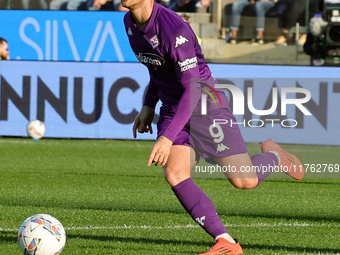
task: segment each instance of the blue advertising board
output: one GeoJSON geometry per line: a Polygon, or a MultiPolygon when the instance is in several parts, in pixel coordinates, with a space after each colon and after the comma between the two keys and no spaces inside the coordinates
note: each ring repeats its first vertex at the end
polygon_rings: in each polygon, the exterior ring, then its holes
{"type": "MultiPolygon", "coordinates": [[[[1,86],[0,93],[0,135],[7,136],[26,136],[26,126],[30,120],[38,119],[44,122],[46,127],[46,137],[97,138],[119,138],[123,139],[132,138],[132,128],[131,124],[141,107],[143,95],[149,81],[148,73],[145,67],[137,63],[108,63],[78,62],[54,62],[32,61],[0,61],[1,86]]],[[[145,139],[151,139],[151,136],[144,136],[145,139]]]]}
{"type": "MultiPolygon", "coordinates": [[[[41,119],[46,125],[46,137],[67,138],[87,138],[132,139],[132,128],[134,119],[142,106],[143,99],[149,80],[148,70],[139,63],[114,63],[34,61],[0,61],[0,136],[26,136],[26,126],[30,120],[41,119]]],[[[235,86],[225,90],[242,133],[246,142],[261,142],[270,138],[280,143],[334,145],[340,145],[340,119],[339,115],[340,103],[340,81],[338,68],[314,67],[230,65],[222,65],[211,64],[210,68],[221,85],[235,86]]],[[[155,139],[155,134],[138,134],[138,139],[155,139]]],[[[220,120],[219,124],[230,124],[224,120],[220,120]]]]}
{"type": "Polygon", "coordinates": [[[124,62],[136,62],[137,60],[129,45],[123,22],[124,12],[86,11],[42,11],[14,10],[0,10],[1,23],[0,30],[0,36],[8,40],[11,59],[32,60],[75,61],[101,61],[124,62]]]}

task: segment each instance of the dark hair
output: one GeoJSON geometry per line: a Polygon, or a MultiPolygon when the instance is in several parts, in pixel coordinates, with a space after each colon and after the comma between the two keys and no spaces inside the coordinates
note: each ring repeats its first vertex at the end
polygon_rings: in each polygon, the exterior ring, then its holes
{"type": "Polygon", "coordinates": [[[4,44],[2,43],[5,42],[7,43],[7,40],[1,37],[0,38],[0,44],[4,44]]]}

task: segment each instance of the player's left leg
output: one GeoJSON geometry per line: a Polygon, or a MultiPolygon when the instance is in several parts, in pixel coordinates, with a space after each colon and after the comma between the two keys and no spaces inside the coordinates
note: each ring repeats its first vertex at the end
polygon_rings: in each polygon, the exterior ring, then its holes
{"type": "Polygon", "coordinates": [[[301,162],[298,157],[293,154],[286,151],[280,146],[271,140],[268,140],[261,144],[261,149],[263,153],[254,155],[250,159],[248,153],[238,154],[229,156],[222,158],[214,158],[215,162],[226,169],[225,174],[229,180],[236,188],[247,189],[255,188],[277,168],[284,172],[293,178],[299,180],[303,179],[305,171],[301,162]]]}
{"type": "Polygon", "coordinates": [[[291,177],[297,180],[299,180],[303,179],[305,174],[305,170],[303,165],[299,158],[295,155],[285,150],[280,146],[276,143],[270,139],[261,144],[261,149],[263,153],[272,153],[276,155],[278,159],[278,163],[277,165],[279,169],[291,177]]]}
{"type": "Polygon", "coordinates": [[[263,153],[254,155],[250,159],[248,153],[243,153],[229,156],[222,158],[214,158],[215,162],[226,170],[224,173],[228,179],[236,188],[243,189],[251,189],[257,187],[275,168],[278,164],[278,159],[276,155],[272,153],[263,153]]]}

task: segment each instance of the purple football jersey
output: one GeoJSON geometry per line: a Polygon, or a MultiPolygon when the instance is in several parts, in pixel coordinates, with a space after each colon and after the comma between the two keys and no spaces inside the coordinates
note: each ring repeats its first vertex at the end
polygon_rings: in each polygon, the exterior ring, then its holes
{"type": "Polygon", "coordinates": [[[140,31],[132,16],[131,12],[127,13],[124,18],[125,27],[131,47],[139,61],[149,69],[150,79],[149,87],[143,104],[154,108],[158,100],[162,100],[161,115],[173,116],[172,120],[163,135],[173,141],[176,136],[189,120],[192,111],[199,101],[200,95],[200,90],[196,88],[190,94],[190,79],[195,78],[210,79],[212,75],[210,70],[203,55],[195,34],[189,24],[182,19],[178,14],[164,7],[159,4],[155,3],[153,11],[148,23],[144,29],[140,31]]]}

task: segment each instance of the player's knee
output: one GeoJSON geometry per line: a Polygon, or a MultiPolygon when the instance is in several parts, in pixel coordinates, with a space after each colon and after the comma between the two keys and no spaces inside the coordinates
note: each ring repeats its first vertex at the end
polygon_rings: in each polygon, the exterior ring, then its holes
{"type": "Polygon", "coordinates": [[[176,186],[176,185],[190,177],[185,174],[182,173],[182,171],[180,171],[180,169],[165,167],[164,170],[164,177],[165,179],[169,184],[172,187],[176,186]]]}
{"type": "Polygon", "coordinates": [[[178,176],[171,173],[165,173],[164,176],[165,180],[168,182],[171,187],[174,187],[175,186],[180,182],[178,176]]]}
{"type": "Polygon", "coordinates": [[[257,187],[258,181],[257,179],[253,178],[241,178],[243,179],[239,179],[236,181],[232,182],[233,186],[239,189],[252,189],[256,187],[257,187]]]}
{"type": "Polygon", "coordinates": [[[170,172],[165,171],[164,176],[165,179],[169,184],[172,188],[173,187],[177,185],[177,184],[181,182],[181,180],[178,174],[170,172]]]}

